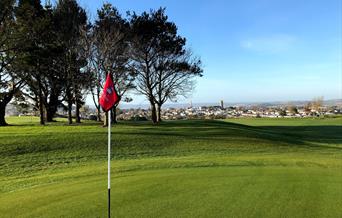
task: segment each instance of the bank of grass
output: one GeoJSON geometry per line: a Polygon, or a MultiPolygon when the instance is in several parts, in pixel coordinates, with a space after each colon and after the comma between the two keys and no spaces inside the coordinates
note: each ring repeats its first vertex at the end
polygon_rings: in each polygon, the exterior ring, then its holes
{"type": "MultiPolygon", "coordinates": [[[[134,123],[130,122],[121,123],[113,127],[112,182],[112,205],[114,217],[340,217],[342,212],[342,117],[322,119],[231,119],[223,121],[168,121],[156,127],[147,122],[134,123]]],[[[96,122],[86,122],[80,125],[69,126],[63,119],[46,126],[39,126],[36,118],[29,117],[9,118],[10,127],[0,127],[0,214],[7,217],[104,217],[106,213],[106,129],[96,122]]]]}

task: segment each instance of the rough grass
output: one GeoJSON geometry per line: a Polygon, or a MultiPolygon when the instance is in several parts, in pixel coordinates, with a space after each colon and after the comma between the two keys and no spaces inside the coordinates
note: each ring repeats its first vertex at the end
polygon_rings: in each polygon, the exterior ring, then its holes
{"type": "MultiPolygon", "coordinates": [[[[342,117],[322,119],[231,119],[223,121],[172,121],[156,126],[144,122],[136,123],[128,122],[113,126],[112,181],[112,217],[342,217],[342,117]]],[[[37,125],[38,119],[31,117],[9,119],[10,126],[0,128],[0,217],[104,217],[106,213],[106,129],[94,122],[86,122],[80,125],[68,126],[64,120],[44,126],[37,125]]]]}

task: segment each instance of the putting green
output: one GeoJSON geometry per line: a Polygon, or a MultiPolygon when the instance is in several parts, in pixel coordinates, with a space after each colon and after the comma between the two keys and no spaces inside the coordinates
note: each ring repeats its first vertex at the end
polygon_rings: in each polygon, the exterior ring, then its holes
{"type": "MultiPolygon", "coordinates": [[[[112,178],[112,217],[250,217],[340,217],[342,213],[342,175],[336,169],[289,167],[238,167],[209,167],[162,169],[126,172],[114,174],[112,178]]],[[[95,174],[64,181],[2,194],[0,198],[0,213],[5,214],[9,217],[106,217],[106,174],[95,174]]],[[[82,168],[83,172],[88,171],[82,168]]]]}

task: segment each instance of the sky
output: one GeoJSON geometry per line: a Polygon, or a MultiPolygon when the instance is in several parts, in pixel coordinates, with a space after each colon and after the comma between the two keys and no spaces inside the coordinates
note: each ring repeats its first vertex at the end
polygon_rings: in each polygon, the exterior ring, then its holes
{"type": "MultiPolygon", "coordinates": [[[[226,102],[260,102],[306,100],[321,96],[325,99],[333,99],[342,98],[342,0],[336,0],[231,0],[109,0],[124,16],[127,11],[135,11],[139,13],[166,6],[166,12],[170,21],[175,22],[178,27],[179,34],[187,39],[187,45],[196,56],[200,57],[203,63],[204,76],[196,80],[196,87],[192,95],[185,99],[181,98],[178,102],[187,103],[218,102],[222,99],[226,102]]],[[[80,0],[80,4],[86,9],[92,19],[96,18],[96,11],[104,2],[96,0],[80,0]]],[[[146,104],[144,97],[132,95],[134,104],[146,104]]]]}

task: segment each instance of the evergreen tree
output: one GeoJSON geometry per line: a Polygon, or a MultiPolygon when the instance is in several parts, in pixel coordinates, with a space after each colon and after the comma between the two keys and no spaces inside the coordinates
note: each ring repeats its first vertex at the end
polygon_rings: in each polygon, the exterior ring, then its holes
{"type": "Polygon", "coordinates": [[[0,126],[8,125],[5,120],[5,115],[6,107],[13,97],[19,93],[23,85],[22,80],[18,77],[18,73],[12,66],[16,58],[16,53],[18,49],[16,44],[19,39],[17,37],[14,33],[15,25],[14,12],[14,8],[15,0],[4,0],[0,2],[0,126]]]}
{"type": "Polygon", "coordinates": [[[151,106],[152,118],[153,123],[161,122],[161,106],[168,100],[175,101],[179,95],[185,96],[192,90],[193,86],[192,79],[196,76],[202,76],[201,62],[197,59],[193,58],[191,53],[186,48],[186,39],[177,34],[177,27],[174,23],[169,21],[165,13],[165,9],[161,8],[155,11],[145,12],[140,15],[132,14],[130,20],[132,35],[131,46],[133,66],[137,73],[136,82],[136,89],[140,94],[145,95],[151,106]]]}
{"type": "Polygon", "coordinates": [[[68,112],[68,120],[70,125],[72,122],[72,105],[76,104],[77,117],[76,121],[80,123],[79,114],[79,110],[82,100],[80,95],[82,87],[82,79],[81,79],[83,71],[80,70],[87,64],[83,55],[79,53],[83,50],[80,47],[80,39],[82,35],[82,31],[87,24],[87,15],[83,8],[79,6],[76,0],[59,0],[54,13],[54,24],[58,37],[58,41],[63,49],[63,53],[60,60],[58,68],[62,76],[63,83],[64,97],[67,104],[68,112]]]}
{"type": "MultiPolygon", "coordinates": [[[[91,91],[93,96],[95,107],[96,105],[98,111],[100,111],[99,101],[100,93],[103,87],[102,86],[107,74],[110,73],[116,86],[119,95],[122,96],[126,95],[128,91],[135,87],[134,86],[135,73],[129,66],[130,62],[129,43],[130,43],[129,26],[128,22],[120,15],[117,9],[110,4],[104,4],[100,10],[98,10],[98,16],[92,29],[91,36],[91,43],[90,48],[91,50],[89,60],[89,68],[92,69],[93,75],[95,79],[91,87],[91,91]]],[[[112,110],[113,118],[113,122],[116,122],[116,109],[117,105],[116,104],[112,110]]]]}

